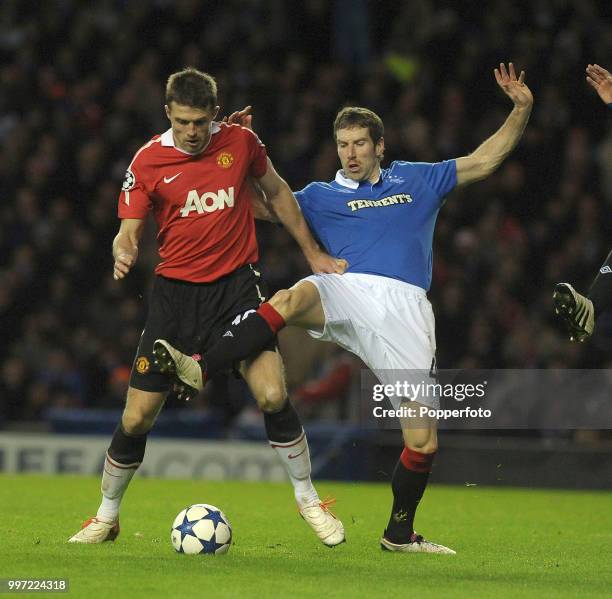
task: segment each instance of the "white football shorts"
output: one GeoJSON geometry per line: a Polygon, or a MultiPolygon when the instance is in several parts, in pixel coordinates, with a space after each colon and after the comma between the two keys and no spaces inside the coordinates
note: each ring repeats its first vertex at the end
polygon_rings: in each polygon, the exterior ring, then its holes
{"type": "MultiPolygon", "coordinates": [[[[308,330],[311,337],[324,341],[331,341],[359,356],[383,385],[394,384],[407,379],[416,384],[435,368],[435,321],[432,307],[423,289],[407,283],[382,276],[354,273],[340,274],[320,274],[309,276],[295,284],[295,288],[305,281],[313,283],[319,291],[325,316],[325,325],[323,331],[308,330]]],[[[439,408],[439,397],[419,396],[418,403],[434,408],[439,408]]],[[[389,397],[395,409],[404,398],[389,397]]]]}

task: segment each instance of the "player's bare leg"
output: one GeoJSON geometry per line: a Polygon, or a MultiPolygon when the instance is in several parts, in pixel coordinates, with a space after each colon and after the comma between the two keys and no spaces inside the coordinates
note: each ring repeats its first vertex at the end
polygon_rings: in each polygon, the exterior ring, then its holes
{"type": "MultiPolygon", "coordinates": [[[[401,419],[404,448],[394,470],[392,481],[393,505],[389,522],[381,540],[382,550],[414,553],[418,552],[427,553],[456,554],[454,550],[426,540],[415,532],[413,527],[415,514],[426,487],[434,457],[438,446],[436,420],[426,416],[401,419]]],[[[418,409],[421,405],[416,402],[409,404],[418,409]]]]}
{"type": "Polygon", "coordinates": [[[119,509],[122,498],[133,476],[141,463],[144,456],[147,435],[164,403],[166,394],[162,392],[149,392],[129,387],[126,404],[120,425],[116,429],[106,456],[101,486],[102,500],[96,516],[88,519],[83,525],[82,529],[68,540],[72,543],[82,543],[93,544],[113,540],[119,535],[119,509]]]}
{"type": "Polygon", "coordinates": [[[296,326],[304,329],[321,330],[325,324],[325,316],[319,292],[315,284],[308,281],[301,281],[288,290],[282,290],[278,292],[270,299],[269,303],[282,317],[286,325],[296,326]]]}
{"type": "Polygon", "coordinates": [[[308,443],[298,415],[292,405],[287,395],[282,360],[278,352],[264,351],[255,358],[244,361],[241,365],[241,372],[264,415],[264,420],[269,443],[276,452],[284,467],[294,488],[295,498],[301,515],[314,531],[323,544],[332,547],[344,541],[344,529],[341,522],[329,511],[327,503],[321,501],[311,481],[311,467],[308,443]]]}

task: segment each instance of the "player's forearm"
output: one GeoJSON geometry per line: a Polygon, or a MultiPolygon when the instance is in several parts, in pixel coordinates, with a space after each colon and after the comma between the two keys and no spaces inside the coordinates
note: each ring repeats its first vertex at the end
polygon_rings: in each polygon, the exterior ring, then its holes
{"type": "Polygon", "coordinates": [[[140,234],[132,231],[128,232],[120,230],[113,240],[112,249],[113,256],[115,260],[122,254],[137,255],[140,238],[140,234]]]}
{"type": "Polygon", "coordinates": [[[270,222],[279,223],[279,218],[273,211],[273,209],[269,201],[260,185],[251,179],[249,179],[247,184],[250,186],[251,192],[251,206],[254,218],[260,220],[264,220],[270,222]]]}
{"type": "Polygon", "coordinates": [[[113,258],[118,259],[116,258],[122,254],[130,254],[134,253],[134,250],[138,250],[138,242],[133,239],[128,235],[124,233],[118,232],[113,241],[113,258]]]}
{"type": "Polygon", "coordinates": [[[264,204],[252,203],[253,215],[256,220],[260,220],[275,223],[279,223],[279,218],[272,212],[271,208],[264,204]]]}
{"type": "Polygon", "coordinates": [[[280,190],[276,195],[269,197],[270,205],[280,221],[296,241],[307,259],[308,259],[321,251],[318,245],[311,234],[307,224],[295,199],[288,187],[280,190]]]}
{"type": "Polygon", "coordinates": [[[518,143],[528,122],[531,111],[531,107],[515,107],[499,130],[479,146],[469,157],[474,160],[475,165],[474,176],[475,179],[481,179],[485,178],[494,172],[514,149],[518,143]]]}

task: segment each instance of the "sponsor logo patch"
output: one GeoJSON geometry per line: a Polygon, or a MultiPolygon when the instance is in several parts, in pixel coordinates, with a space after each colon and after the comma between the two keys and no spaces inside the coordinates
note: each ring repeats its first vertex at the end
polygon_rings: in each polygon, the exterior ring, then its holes
{"type": "Polygon", "coordinates": [[[390,206],[401,204],[413,203],[413,197],[409,194],[399,194],[376,200],[356,200],[348,201],[347,204],[351,209],[352,212],[366,208],[374,208],[390,206]]]}
{"type": "Polygon", "coordinates": [[[136,371],[140,374],[145,374],[149,371],[150,365],[149,359],[145,356],[141,356],[136,359],[136,371]]]}
{"type": "Polygon", "coordinates": [[[200,195],[197,190],[192,190],[188,193],[185,204],[180,210],[181,217],[187,217],[192,212],[196,212],[200,214],[208,213],[227,208],[232,208],[234,205],[234,188],[233,186],[226,190],[220,189],[218,193],[210,192],[206,192],[200,195]]]}
{"type": "Polygon", "coordinates": [[[227,169],[231,167],[234,161],[234,158],[232,154],[227,152],[223,152],[217,156],[217,164],[222,168],[227,169]]]}

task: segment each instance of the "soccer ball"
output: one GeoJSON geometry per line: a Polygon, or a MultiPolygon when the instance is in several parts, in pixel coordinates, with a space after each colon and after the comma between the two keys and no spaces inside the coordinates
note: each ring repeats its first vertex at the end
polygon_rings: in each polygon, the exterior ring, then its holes
{"type": "Polygon", "coordinates": [[[172,545],[177,552],[188,554],[213,554],[218,555],[226,553],[230,547],[232,536],[232,530],[228,519],[217,507],[206,504],[194,504],[182,510],[176,517],[172,525],[171,536],[172,545]]]}

